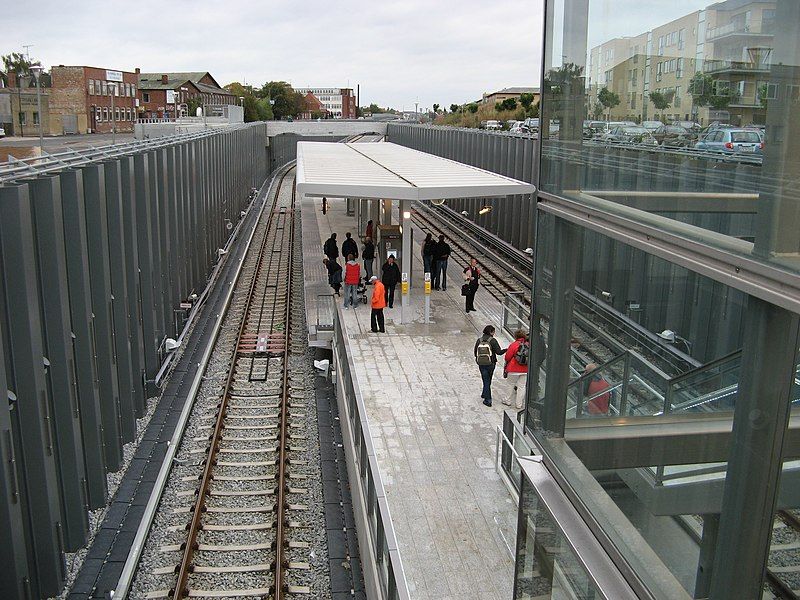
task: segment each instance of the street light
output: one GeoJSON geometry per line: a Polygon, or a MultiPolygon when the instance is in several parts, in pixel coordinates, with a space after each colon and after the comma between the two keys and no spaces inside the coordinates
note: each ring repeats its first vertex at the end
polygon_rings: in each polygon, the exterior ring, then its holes
{"type": "Polygon", "coordinates": [[[675,344],[679,342],[683,343],[686,346],[687,354],[691,354],[691,342],[679,335],[674,331],[669,329],[665,329],[665,330],[657,334],[661,338],[670,343],[675,344]]]}
{"type": "Polygon", "coordinates": [[[112,130],[112,144],[116,144],[116,123],[114,111],[115,111],[115,102],[114,100],[116,92],[117,86],[115,82],[109,82],[108,86],[111,96],[111,108],[112,130]]]}
{"type": "Polygon", "coordinates": [[[43,139],[42,118],[41,97],[40,88],[41,90],[40,81],[40,77],[42,70],[42,66],[32,66],[30,69],[36,81],[37,99],[37,104],[39,127],[40,149],[40,156],[44,154],[43,147],[43,139]]]}

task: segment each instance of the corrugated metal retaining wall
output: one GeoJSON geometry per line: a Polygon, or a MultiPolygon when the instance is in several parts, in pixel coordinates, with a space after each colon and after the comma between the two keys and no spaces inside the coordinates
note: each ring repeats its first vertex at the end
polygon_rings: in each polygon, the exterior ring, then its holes
{"type": "Polygon", "coordinates": [[[202,290],[230,231],[226,223],[236,224],[247,205],[251,189],[260,186],[283,155],[267,156],[265,124],[254,124],[49,174],[0,187],[0,390],[10,390],[8,408],[0,413],[0,596],[7,599],[57,596],[64,582],[64,553],[79,549],[87,542],[89,510],[105,506],[107,499],[107,474],[121,468],[124,444],[135,439],[136,419],[142,416],[162,359],[161,346],[166,337],[177,337],[175,312],[190,293],[202,290]]]}

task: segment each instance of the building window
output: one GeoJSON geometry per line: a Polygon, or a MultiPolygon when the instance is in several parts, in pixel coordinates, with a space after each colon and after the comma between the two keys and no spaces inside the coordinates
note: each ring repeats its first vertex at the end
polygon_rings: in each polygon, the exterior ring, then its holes
{"type": "Polygon", "coordinates": [[[131,84],[131,96],[135,98],[136,96],[136,86],[135,84],[131,84]]]}
{"type": "Polygon", "coordinates": [[[108,107],[103,107],[103,121],[109,121],[109,111],[108,107]]]}
{"type": "Polygon", "coordinates": [[[22,126],[28,125],[27,124],[26,112],[19,112],[18,114],[19,120],[19,124],[22,126]]]}
{"type": "Polygon", "coordinates": [[[88,94],[91,95],[95,95],[95,82],[93,79],[89,79],[88,82],[88,94]]]}
{"type": "Polygon", "coordinates": [[[100,82],[101,88],[101,95],[105,96],[108,95],[108,83],[104,80],[100,82]]]}
{"type": "Polygon", "coordinates": [[[143,102],[148,103],[150,102],[150,96],[149,92],[143,92],[142,94],[143,98],[143,102]]]}
{"type": "Polygon", "coordinates": [[[40,121],[38,112],[35,111],[31,114],[33,114],[33,123],[34,125],[38,125],[40,121]]]}
{"type": "Polygon", "coordinates": [[[676,68],[676,78],[681,78],[683,74],[683,70],[684,60],[683,58],[679,58],[677,59],[676,68]]]}
{"type": "Polygon", "coordinates": [[[129,106],[127,109],[127,120],[132,122],[133,118],[132,110],[129,106]]]}
{"type": "Polygon", "coordinates": [[[678,48],[679,50],[683,50],[685,46],[685,29],[681,28],[678,33],[678,48]]]}
{"type": "Polygon", "coordinates": [[[115,107],[115,120],[119,121],[120,119],[120,109],[119,107],[115,107]]]}

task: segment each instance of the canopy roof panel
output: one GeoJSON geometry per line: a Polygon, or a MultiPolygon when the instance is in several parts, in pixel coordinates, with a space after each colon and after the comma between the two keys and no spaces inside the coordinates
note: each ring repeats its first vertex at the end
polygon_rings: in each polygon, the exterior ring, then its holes
{"type": "Polygon", "coordinates": [[[297,146],[297,189],[303,195],[320,196],[422,200],[457,198],[505,196],[534,193],[535,189],[533,185],[454,161],[391,143],[361,143],[299,142],[297,146]]]}

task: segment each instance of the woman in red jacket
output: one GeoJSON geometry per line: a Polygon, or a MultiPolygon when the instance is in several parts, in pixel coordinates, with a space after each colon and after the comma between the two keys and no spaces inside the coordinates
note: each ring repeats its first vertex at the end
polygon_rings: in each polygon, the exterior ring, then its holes
{"type": "Polygon", "coordinates": [[[353,254],[348,254],[345,266],[345,285],[344,308],[348,309],[348,301],[353,308],[357,307],[357,288],[360,281],[361,273],[360,265],[355,260],[353,254]]]}
{"type": "Polygon", "coordinates": [[[523,409],[524,392],[526,388],[528,369],[528,363],[530,359],[530,347],[527,334],[524,330],[517,330],[514,335],[515,340],[508,348],[505,354],[505,360],[504,377],[512,376],[513,388],[511,398],[502,400],[504,404],[511,405],[512,398],[516,409],[523,409]],[[521,388],[522,394],[519,393],[521,388]]]}

